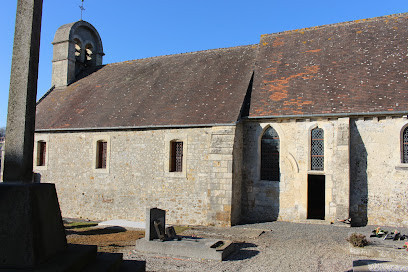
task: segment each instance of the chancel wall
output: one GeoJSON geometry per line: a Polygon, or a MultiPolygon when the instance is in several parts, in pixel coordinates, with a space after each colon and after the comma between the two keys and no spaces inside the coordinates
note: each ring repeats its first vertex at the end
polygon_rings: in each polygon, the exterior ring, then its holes
{"type": "Polygon", "coordinates": [[[171,224],[209,225],[226,226],[231,225],[231,213],[236,214],[237,205],[232,205],[233,188],[232,184],[233,172],[233,149],[235,138],[235,126],[212,127],[123,131],[84,132],[60,133],[36,133],[36,142],[43,141],[47,142],[46,165],[36,166],[38,150],[34,150],[34,171],[41,176],[41,182],[51,182],[56,184],[61,210],[64,217],[86,218],[96,220],[123,219],[138,221],[144,221],[146,207],[157,207],[167,211],[167,221],[171,224]],[[169,143],[174,140],[183,141],[183,163],[181,172],[170,172],[171,148],[169,143]],[[100,139],[107,142],[107,160],[105,169],[96,169],[97,143],[100,139]]]}

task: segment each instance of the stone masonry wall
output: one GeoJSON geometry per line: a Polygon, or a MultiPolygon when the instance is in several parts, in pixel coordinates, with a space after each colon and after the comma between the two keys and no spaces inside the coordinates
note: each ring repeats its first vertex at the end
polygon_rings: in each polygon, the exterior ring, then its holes
{"type": "Polygon", "coordinates": [[[350,211],[353,221],[357,225],[363,225],[367,224],[374,225],[389,225],[399,227],[408,227],[408,207],[407,203],[408,199],[408,164],[401,164],[401,133],[408,123],[407,118],[390,118],[381,117],[379,118],[362,118],[351,121],[351,182],[350,211]]]}
{"type": "Polygon", "coordinates": [[[208,193],[208,222],[217,222],[216,225],[225,226],[231,226],[231,223],[236,223],[237,219],[231,217],[240,208],[235,205],[233,205],[232,200],[235,193],[233,190],[240,190],[233,185],[233,157],[236,128],[232,126],[230,127],[213,127],[211,134],[211,142],[209,151],[209,155],[211,178],[209,182],[208,193]]]}
{"type": "Polygon", "coordinates": [[[278,220],[289,221],[301,221],[307,219],[307,211],[308,199],[307,195],[309,175],[325,175],[325,220],[333,221],[337,218],[344,219],[349,217],[349,118],[332,120],[282,120],[278,122],[246,122],[244,130],[244,157],[243,180],[242,205],[244,219],[249,222],[278,220]],[[271,125],[278,133],[280,140],[280,181],[268,181],[260,179],[260,144],[263,133],[271,125]],[[317,126],[324,130],[324,171],[312,171],[310,165],[310,132],[317,126]]]}
{"type": "Polygon", "coordinates": [[[295,120],[265,123],[247,122],[244,131],[244,153],[245,163],[243,173],[243,213],[247,221],[266,221],[270,220],[301,221],[307,218],[307,176],[314,172],[309,170],[310,143],[307,139],[311,128],[317,124],[325,130],[325,169],[323,173],[326,178],[326,220],[331,221],[351,216],[353,226],[371,224],[399,226],[408,227],[407,211],[408,189],[408,164],[401,164],[401,137],[402,131],[408,124],[408,119],[400,117],[367,117],[358,119],[306,120],[295,120]],[[273,126],[280,136],[280,160],[281,182],[264,181],[260,180],[260,139],[264,130],[268,125],[273,126]]]}
{"type": "Polygon", "coordinates": [[[167,210],[167,223],[174,224],[207,225],[229,226],[231,222],[232,198],[232,155],[235,136],[235,126],[220,127],[126,131],[83,132],[73,133],[36,133],[36,142],[40,140],[47,141],[46,166],[36,166],[36,145],[34,153],[34,171],[41,175],[41,182],[51,182],[56,184],[62,215],[66,217],[79,217],[97,220],[122,219],[144,221],[146,207],[156,207],[167,210]],[[170,144],[172,140],[183,141],[183,172],[169,172],[170,144]],[[108,169],[95,169],[96,141],[102,139],[108,141],[108,169]]]}
{"type": "Polygon", "coordinates": [[[234,148],[233,153],[233,160],[232,169],[233,173],[232,188],[233,195],[232,196],[232,205],[231,222],[233,226],[241,222],[241,217],[242,211],[241,207],[242,193],[242,179],[243,159],[244,161],[243,154],[243,148],[244,144],[243,139],[243,123],[239,123],[236,127],[235,136],[234,148]]]}

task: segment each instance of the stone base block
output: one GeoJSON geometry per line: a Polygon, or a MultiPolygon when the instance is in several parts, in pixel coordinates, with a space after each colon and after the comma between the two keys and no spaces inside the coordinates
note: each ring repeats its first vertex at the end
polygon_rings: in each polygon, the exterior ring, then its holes
{"type": "Polygon", "coordinates": [[[164,241],[156,240],[148,241],[142,238],[136,241],[136,250],[143,252],[164,255],[193,258],[198,259],[224,260],[227,256],[233,252],[235,248],[233,242],[226,240],[209,239],[199,238],[184,238],[180,241],[172,240],[174,241],[164,241]]]}
{"type": "Polygon", "coordinates": [[[32,268],[44,263],[59,252],[64,251],[67,246],[65,231],[62,220],[56,190],[54,184],[34,184],[10,183],[2,182],[0,186],[0,268],[32,268]]]}
{"type": "Polygon", "coordinates": [[[378,271],[376,272],[388,271],[399,272],[408,271],[408,263],[404,263],[391,261],[367,260],[355,260],[357,261],[353,261],[353,272],[363,272],[378,271]]]}
{"type": "Polygon", "coordinates": [[[146,270],[146,261],[127,260],[123,260],[122,264],[119,271],[122,272],[145,272],[146,270]]]}
{"type": "MultiPolygon", "coordinates": [[[[408,255],[406,250],[404,249],[397,249],[396,247],[392,248],[393,247],[387,247],[383,245],[377,246],[373,245],[369,245],[364,247],[355,247],[351,245],[349,245],[350,254],[354,255],[370,257],[371,258],[384,258],[403,261],[408,263],[408,255]]],[[[402,244],[401,247],[403,246],[402,244]]]]}
{"type": "Polygon", "coordinates": [[[65,250],[55,255],[50,259],[46,262],[39,265],[34,268],[19,269],[15,268],[6,268],[4,269],[0,268],[0,272],[22,272],[26,271],[35,272],[76,272],[83,271],[83,268],[89,264],[89,263],[94,261],[97,253],[97,247],[92,245],[81,245],[69,244],[65,250]]]}

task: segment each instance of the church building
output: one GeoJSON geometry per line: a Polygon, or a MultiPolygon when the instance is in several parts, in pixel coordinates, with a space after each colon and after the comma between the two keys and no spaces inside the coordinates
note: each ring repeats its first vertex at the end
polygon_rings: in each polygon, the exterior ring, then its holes
{"type": "Polygon", "coordinates": [[[89,22],[81,21],[61,26],[56,32],[53,43],[52,87],[37,103],[34,157],[34,171],[41,182],[55,183],[63,216],[98,220],[121,219],[144,221],[146,207],[157,207],[167,211],[167,221],[172,224],[229,226],[241,223],[272,221],[317,222],[329,223],[350,218],[353,226],[376,224],[408,227],[408,96],[408,13],[263,35],[257,44],[141,59],[102,65],[104,53],[101,36],[89,22]]]}

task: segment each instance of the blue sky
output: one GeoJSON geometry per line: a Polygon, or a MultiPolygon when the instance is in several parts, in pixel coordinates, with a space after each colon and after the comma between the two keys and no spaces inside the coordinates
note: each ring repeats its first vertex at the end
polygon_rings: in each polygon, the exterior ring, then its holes
{"type": "MultiPolygon", "coordinates": [[[[372,0],[312,1],[238,0],[179,0],[175,1],[163,0],[152,1],[122,0],[111,1],[105,0],[84,0],[85,9],[83,19],[94,25],[99,32],[102,39],[105,55],[104,64],[148,57],[258,43],[261,34],[273,33],[288,30],[393,14],[408,12],[408,2],[404,0],[372,0]]],[[[81,0],[44,0],[43,9],[38,87],[38,99],[50,88],[51,80],[52,41],[56,30],[61,25],[79,20],[81,0]]],[[[2,39],[0,46],[0,128],[6,125],[7,106],[15,19],[17,0],[13,1],[2,1],[0,21],[0,35],[2,39]]]]}

